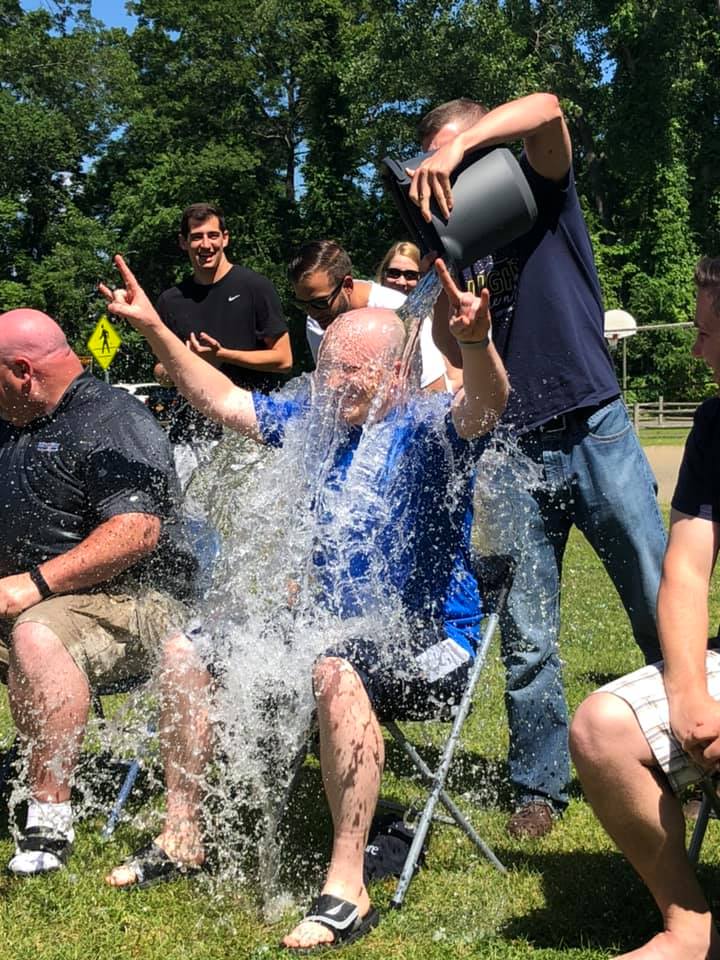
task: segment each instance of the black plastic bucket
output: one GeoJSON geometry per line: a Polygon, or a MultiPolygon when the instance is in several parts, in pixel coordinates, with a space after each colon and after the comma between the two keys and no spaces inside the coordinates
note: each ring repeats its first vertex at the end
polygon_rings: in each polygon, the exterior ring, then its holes
{"type": "Polygon", "coordinates": [[[511,152],[504,147],[470,153],[450,176],[453,193],[453,208],[447,221],[443,219],[433,198],[430,204],[431,222],[427,223],[422,217],[420,210],[408,197],[411,180],[405,168],[414,170],[429,153],[419,155],[407,161],[399,162],[388,157],[383,160],[381,171],[386,186],[395,201],[407,230],[423,252],[435,251],[460,270],[529,231],[537,216],[537,207],[532,192],[519,164],[511,152]]]}

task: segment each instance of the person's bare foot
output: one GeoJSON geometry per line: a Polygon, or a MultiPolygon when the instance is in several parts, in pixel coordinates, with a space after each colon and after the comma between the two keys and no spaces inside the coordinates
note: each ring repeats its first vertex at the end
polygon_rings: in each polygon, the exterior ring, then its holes
{"type": "Polygon", "coordinates": [[[691,937],[689,933],[681,938],[674,932],[666,931],[657,935],[640,948],[618,956],[614,960],[720,960],[720,937],[708,914],[708,929],[703,930],[699,929],[691,937]]]}
{"type": "MultiPolygon", "coordinates": [[[[335,938],[333,931],[328,927],[320,923],[303,918],[290,933],[283,938],[282,943],[286,948],[304,950],[332,943],[335,938]]],[[[327,894],[357,905],[359,918],[365,918],[371,909],[369,897],[364,885],[359,896],[353,896],[352,900],[347,897],[347,890],[324,888],[320,896],[327,894]]]]}
{"type": "MultiPolygon", "coordinates": [[[[191,828],[186,828],[181,836],[163,833],[154,841],[155,845],[174,863],[181,867],[193,870],[200,867],[204,863],[205,855],[201,836],[199,831],[191,828]]],[[[120,888],[133,886],[139,882],[138,872],[134,866],[132,861],[115,866],[105,878],[107,885],[120,888]]]]}

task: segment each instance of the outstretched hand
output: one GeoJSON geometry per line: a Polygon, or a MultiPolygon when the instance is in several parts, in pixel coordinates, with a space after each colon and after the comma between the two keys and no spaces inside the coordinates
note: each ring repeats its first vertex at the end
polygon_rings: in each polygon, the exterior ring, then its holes
{"type": "Polygon", "coordinates": [[[491,324],[491,317],[489,305],[489,291],[484,287],[479,298],[470,292],[463,292],[457,286],[443,260],[438,257],[434,264],[450,305],[449,326],[450,332],[459,343],[478,342],[488,336],[491,324]]]}
{"type": "Polygon", "coordinates": [[[99,291],[106,298],[108,312],[126,319],[135,329],[144,334],[149,332],[162,323],[150,300],[130,269],[120,255],[116,255],[113,260],[121,276],[124,288],[111,289],[103,283],[98,284],[99,291]]]}

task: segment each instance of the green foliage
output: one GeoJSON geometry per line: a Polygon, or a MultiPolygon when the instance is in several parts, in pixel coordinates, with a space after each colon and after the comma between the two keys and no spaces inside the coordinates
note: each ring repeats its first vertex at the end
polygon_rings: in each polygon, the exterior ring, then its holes
{"type": "MultiPolygon", "coordinates": [[[[690,319],[693,297],[690,271],[699,254],[720,250],[720,140],[716,113],[707,106],[720,101],[720,46],[715,0],[660,0],[652,5],[634,0],[461,0],[450,5],[433,0],[210,0],[198,8],[175,0],[133,0],[138,26],[131,35],[93,21],[84,2],[70,2],[28,14],[13,0],[0,2],[0,127],[4,148],[0,163],[0,308],[28,303],[53,312],[79,340],[98,310],[92,292],[115,250],[124,251],[153,297],[187,270],[175,236],[183,206],[198,200],[217,201],[228,214],[232,258],[270,276],[289,305],[285,263],[298,243],[315,236],[335,236],[349,249],[359,274],[371,275],[388,244],[405,232],[376,175],[383,156],[410,157],[416,153],[415,124],[429,106],[465,94],[493,105],[534,90],[553,89],[562,100],[574,142],[575,171],[608,307],[628,308],[641,325],[690,319]]],[[[666,396],[702,393],[703,377],[685,354],[686,338],[636,337],[628,356],[630,382],[643,398],[662,388],[666,396]]],[[[300,330],[302,318],[290,308],[291,320],[300,330]]],[[[137,348],[138,375],[146,354],[137,348]]]]}

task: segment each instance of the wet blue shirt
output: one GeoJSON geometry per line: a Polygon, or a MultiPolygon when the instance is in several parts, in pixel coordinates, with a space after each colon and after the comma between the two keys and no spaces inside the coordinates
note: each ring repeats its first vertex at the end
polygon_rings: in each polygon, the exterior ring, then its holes
{"type": "MultiPolygon", "coordinates": [[[[343,619],[364,614],[378,584],[400,598],[413,633],[430,644],[448,637],[473,654],[476,646],[481,616],[479,589],[469,563],[474,467],[481,443],[464,441],[456,433],[449,410],[450,396],[437,394],[393,410],[383,422],[368,429],[348,428],[332,449],[332,464],[315,464],[321,480],[309,505],[316,515],[320,532],[313,557],[323,605],[343,619]],[[364,453],[381,445],[384,455],[379,463],[364,453]]],[[[287,422],[306,413],[309,407],[301,400],[283,398],[282,393],[268,396],[257,393],[253,397],[261,435],[267,444],[282,445],[287,422]]]]}

